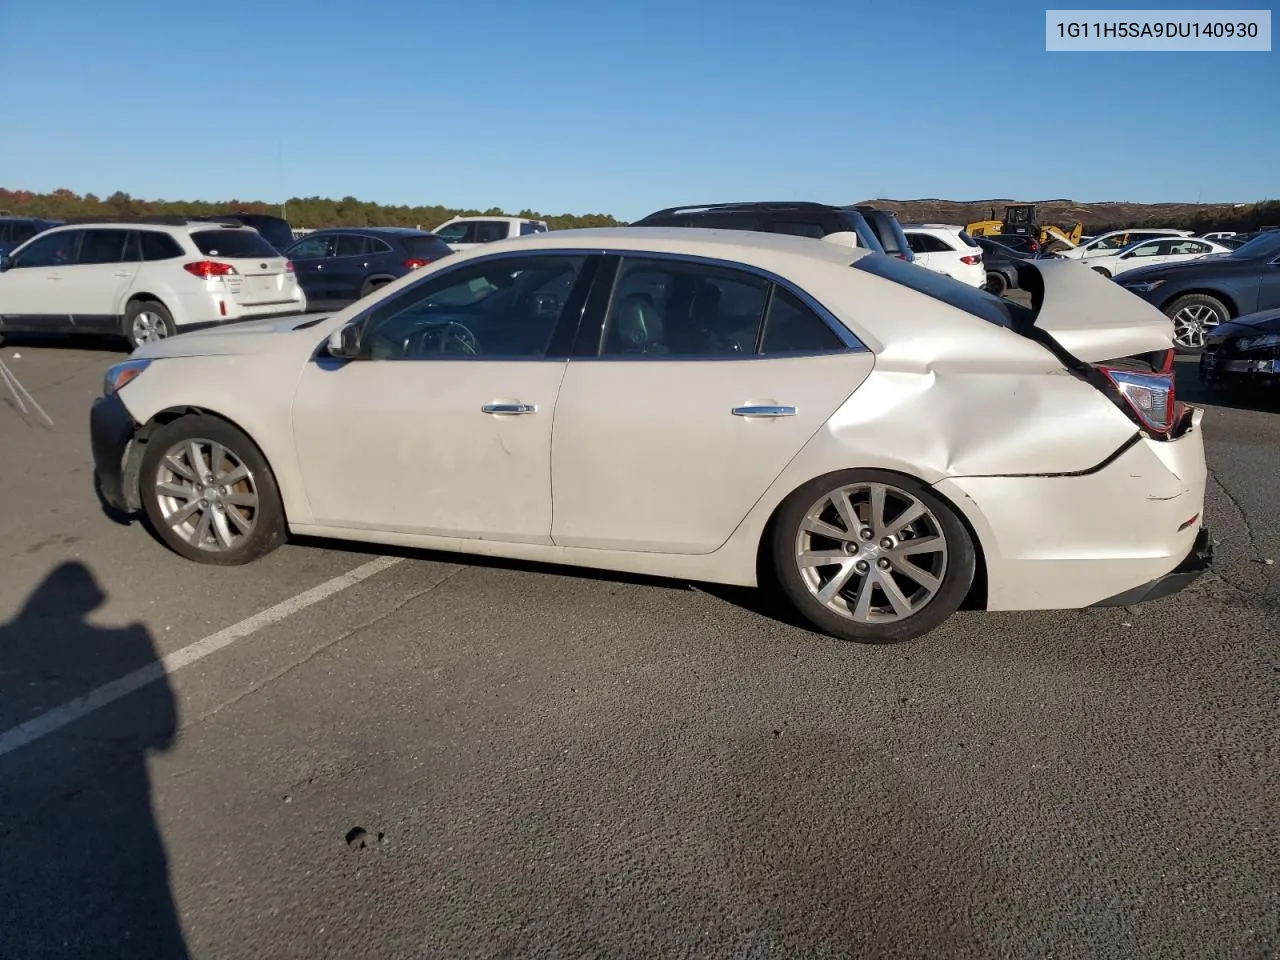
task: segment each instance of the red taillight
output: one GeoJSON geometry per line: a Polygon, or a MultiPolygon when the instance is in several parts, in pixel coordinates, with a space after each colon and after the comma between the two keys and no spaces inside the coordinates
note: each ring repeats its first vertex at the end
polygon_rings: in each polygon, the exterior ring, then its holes
{"type": "Polygon", "coordinates": [[[214,277],[237,274],[236,270],[232,265],[214,261],[207,260],[184,264],[184,270],[200,278],[207,279],[214,277]]]}
{"type": "Polygon", "coordinates": [[[1040,250],[1040,243],[1031,240],[1030,245],[1030,249],[1032,253],[1038,253],[1040,250]]]}
{"type": "Polygon", "coordinates": [[[982,262],[982,254],[977,254],[975,255],[967,255],[961,257],[961,262],[967,265],[976,265],[982,262]]]}
{"type": "Polygon", "coordinates": [[[1175,397],[1175,379],[1171,368],[1157,373],[1145,373],[1100,366],[1099,370],[1106,376],[1142,424],[1155,433],[1166,434],[1174,427],[1178,408],[1175,397]]]}
{"type": "Polygon", "coordinates": [[[906,260],[907,258],[906,253],[896,253],[892,256],[899,259],[906,260]]]}
{"type": "Polygon", "coordinates": [[[429,259],[415,258],[411,258],[404,261],[404,265],[406,268],[411,270],[421,268],[433,262],[429,259]]]}
{"type": "Polygon", "coordinates": [[[290,261],[286,261],[285,268],[286,273],[294,273],[295,269],[294,264],[290,261]]]}

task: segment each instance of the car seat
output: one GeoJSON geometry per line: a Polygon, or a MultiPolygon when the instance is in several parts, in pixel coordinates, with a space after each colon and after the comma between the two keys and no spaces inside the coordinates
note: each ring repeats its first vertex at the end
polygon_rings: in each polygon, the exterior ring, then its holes
{"type": "Polygon", "coordinates": [[[609,334],[609,354],[664,354],[670,352],[662,342],[665,331],[661,314],[655,305],[644,294],[631,294],[623,299],[614,309],[609,334]]]}

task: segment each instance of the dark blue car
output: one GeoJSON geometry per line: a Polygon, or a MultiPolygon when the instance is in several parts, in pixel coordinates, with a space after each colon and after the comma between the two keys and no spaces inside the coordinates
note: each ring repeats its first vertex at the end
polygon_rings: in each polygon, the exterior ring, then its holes
{"type": "Polygon", "coordinates": [[[53,226],[59,225],[64,221],[27,217],[6,216],[0,218],[0,256],[15,248],[37,234],[53,226]]]}
{"type": "Polygon", "coordinates": [[[412,271],[449,255],[452,250],[434,234],[409,228],[353,227],[321,229],[306,235],[287,248],[284,253],[294,265],[296,275],[307,297],[309,310],[333,310],[340,309],[412,271]]]}

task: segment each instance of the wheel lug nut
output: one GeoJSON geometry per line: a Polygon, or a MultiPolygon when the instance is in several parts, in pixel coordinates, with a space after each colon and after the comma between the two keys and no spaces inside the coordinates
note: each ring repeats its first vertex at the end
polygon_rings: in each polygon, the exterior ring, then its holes
{"type": "Polygon", "coordinates": [[[892,549],[894,544],[891,538],[886,537],[880,541],[881,548],[886,549],[892,549]]]}
{"type": "Polygon", "coordinates": [[[889,569],[890,565],[890,560],[882,558],[877,561],[877,565],[880,569],[885,570],[889,569]]]}
{"type": "Polygon", "coordinates": [[[869,569],[868,562],[859,560],[855,564],[855,570],[859,573],[866,573],[869,569]]]}
{"type": "Polygon", "coordinates": [[[864,528],[860,531],[860,535],[863,540],[872,540],[873,534],[870,528],[864,528]]]}

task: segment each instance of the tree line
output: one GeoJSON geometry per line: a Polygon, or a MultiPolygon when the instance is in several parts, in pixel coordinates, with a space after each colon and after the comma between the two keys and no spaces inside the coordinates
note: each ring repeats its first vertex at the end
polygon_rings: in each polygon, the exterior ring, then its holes
{"type": "Polygon", "coordinates": [[[527,209],[510,214],[496,207],[485,210],[452,208],[439,205],[419,206],[377,204],[348,197],[337,200],[319,197],[291,198],[284,205],[234,199],[223,201],[143,200],[118,191],[103,199],[92,193],[80,195],[66,188],[44,194],[0,188],[0,214],[63,220],[89,217],[184,216],[211,216],[234,212],[259,213],[284,216],[294,228],[316,228],[336,226],[382,226],[417,227],[429,231],[455,216],[494,216],[511,215],[546,221],[550,229],[620,226],[622,222],[607,214],[545,214],[527,209]]]}
{"type": "Polygon", "coordinates": [[[1088,231],[1096,235],[1107,231],[1136,227],[1187,229],[1197,234],[1218,230],[1248,233],[1265,228],[1280,227],[1280,201],[1265,201],[1260,203],[1237,205],[1207,206],[1187,216],[1153,216],[1138,218],[1138,222],[1126,222],[1104,223],[1094,226],[1088,231]]]}

